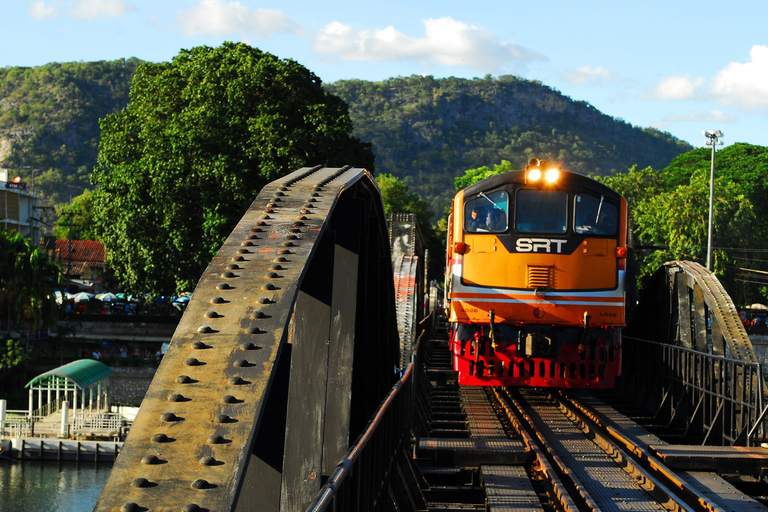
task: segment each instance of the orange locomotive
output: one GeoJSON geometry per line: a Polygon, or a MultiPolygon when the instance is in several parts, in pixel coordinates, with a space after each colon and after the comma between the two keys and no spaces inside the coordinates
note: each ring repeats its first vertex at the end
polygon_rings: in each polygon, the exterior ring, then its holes
{"type": "Polygon", "coordinates": [[[460,385],[521,385],[525,386],[603,388],[612,387],[621,372],[621,328],[625,325],[628,245],[627,201],[605,185],[584,176],[547,167],[546,162],[533,158],[525,171],[510,172],[485,179],[457,193],[449,223],[447,248],[446,297],[451,325],[451,347],[454,369],[458,371],[460,385]]]}

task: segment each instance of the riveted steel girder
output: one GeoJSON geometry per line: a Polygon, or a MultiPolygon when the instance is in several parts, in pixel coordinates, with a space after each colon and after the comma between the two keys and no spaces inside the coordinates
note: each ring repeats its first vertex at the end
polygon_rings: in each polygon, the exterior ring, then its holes
{"type": "Polygon", "coordinates": [[[96,506],[95,511],[177,511],[294,510],[309,502],[396,379],[393,371],[398,355],[391,266],[382,201],[372,176],[362,168],[303,168],[268,185],[261,191],[202,276],[182,318],[96,506]]]}

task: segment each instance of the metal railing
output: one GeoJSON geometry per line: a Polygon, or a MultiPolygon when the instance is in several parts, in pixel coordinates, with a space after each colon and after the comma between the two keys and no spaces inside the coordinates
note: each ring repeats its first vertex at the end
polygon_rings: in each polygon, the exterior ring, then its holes
{"type": "Polygon", "coordinates": [[[767,413],[764,393],[762,364],[717,356],[677,346],[629,337],[625,337],[624,350],[625,360],[634,362],[625,376],[629,387],[634,387],[638,404],[647,399],[647,408],[655,407],[657,419],[667,420],[668,427],[683,430],[686,437],[699,439],[702,445],[758,445],[766,440],[765,417],[767,413]]]}
{"type": "Polygon", "coordinates": [[[397,472],[395,466],[399,457],[403,454],[406,443],[410,443],[410,431],[411,417],[413,412],[418,375],[421,371],[421,357],[420,350],[431,317],[427,317],[420,324],[420,334],[415,347],[410,365],[382,403],[365,430],[358,438],[314,500],[306,510],[308,512],[335,511],[356,512],[386,510],[387,506],[383,497],[397,472]]]}

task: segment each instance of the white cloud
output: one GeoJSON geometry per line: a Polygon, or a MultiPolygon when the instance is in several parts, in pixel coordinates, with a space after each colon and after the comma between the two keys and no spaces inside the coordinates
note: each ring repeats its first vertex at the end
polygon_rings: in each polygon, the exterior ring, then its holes
{"type": "Polygon", "coordinates": [[[616,79],[615,73],[611,70],[605,69],[600,66],[594,68],[585,65],[577,69],[566,72],[563,76],[564,80],[574,85],[594,85],[609,81],[612,81],[616,79]]]}
{"type": "Polygon", "coordinates": [[[683,76],[674,76],[664,78],[654,85],[653,92],[643,95],[646,97],[661,100],[685,100],[694,98],[696,90],[704,83],[704,78],[691,79],[688,75],[683,76]]]}
{"type": "Polygon", "coordinates": [[[39,20],[56,18],[58,14],[58,9],[52,5],[48,5],[43,1],[36,1],[29,4],[27,10],[28,14],[32,20],[39,20]]]}
{"type": "Polygon", "coordinates": [[[716,99],[726,105],[733,106],[741,109],[764,108],[768,107],[768,46],[760,45],[754,45],[750,51],[751,62],[742,63],[733,62],[717,74],[711,82],[710,92],[716,99]]]}
{"type": "Polygon", "coordinates": [[[424,37],[418,38],[411,37],[399,32],[391,26],[373,32],[366,30],[354,32],[352,28],[339,22],[333,22],[327,25],[318,33],[313,44],[313,50],[317,53],[327,55],[337,55],[341,60],[377,62],[386,61],[395,62],[414,60],[426,67],[437,65],[464,67],[487,72],[497,72],[504,64],[544,59],[544,57],[512,42],[501,41],[491,32],[447,17],[424,20],[425,32],[424,37]]]}
{"type": "Polygon", "coordinates": [[[668,114],[660,121],[652,125],[654,128],[665,129],[671,124],[683,122],[712,123],[732,123],[738,120],[737,116],[731,113],[724,112],[718,109],[713,109],[705,112],[693,111],[686,114],[668,114]]]}
{"type": "Polygon", "coordinates": [[[76,19],[83,19],[88,21],[92,21],[100,19],[118,17],[122,16],[128,12],[136,8],[125,0],[79,0],[69,14],[76,19]]]}
{"type": "Polygon", "coordinates": [[[176,17],[176,23],[180,26],[183,33],[188,36],[201,35],[220,36],[249,33],[265,38],[274,33],[285,32],[295,32],[298,27],[281,11],[269,9],[256,9],[252,10],[236,1],[232,2],[223,0],[200,0],[199,4],[185,11],[180,11],[176,17]]]}

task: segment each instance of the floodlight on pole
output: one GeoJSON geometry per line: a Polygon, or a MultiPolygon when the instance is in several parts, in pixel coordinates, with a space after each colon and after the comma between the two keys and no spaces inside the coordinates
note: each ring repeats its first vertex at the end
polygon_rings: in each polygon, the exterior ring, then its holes
{"type": "Polygon", "coordinates": [[[712,271],[713,267],[712,255],[713,223],[714,188],[715,153],[717,145],[721,145],[724,143],[719,139],[723,137],[723,132],[719,130],[713,130],[711,131],[703,130],[703,135],[707,138],[705,145],[712,146],[710,183],[709,206],[708,235],[706,265],[707,270],[712,271]]]}

